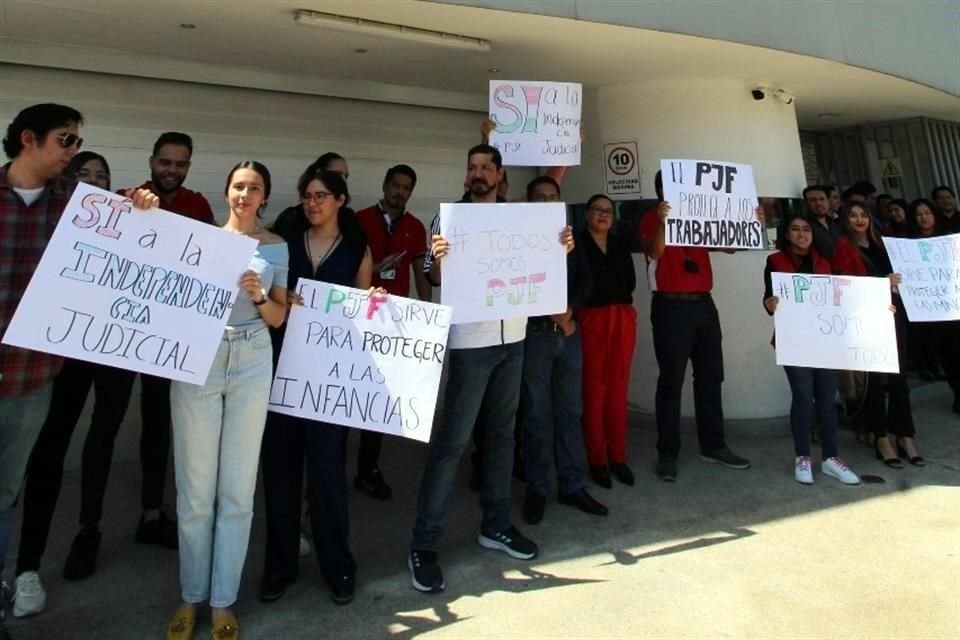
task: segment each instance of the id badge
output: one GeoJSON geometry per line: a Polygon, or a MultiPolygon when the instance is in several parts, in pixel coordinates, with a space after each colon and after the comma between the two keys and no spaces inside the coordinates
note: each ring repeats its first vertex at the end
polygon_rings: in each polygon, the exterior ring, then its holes
{"type": "Polygon", "coordinates": [[[390,266],[381,270],[379,274],[380,279],[385,280],[395,280],[397,275],[397,271],[396,266],[390,266]]]}

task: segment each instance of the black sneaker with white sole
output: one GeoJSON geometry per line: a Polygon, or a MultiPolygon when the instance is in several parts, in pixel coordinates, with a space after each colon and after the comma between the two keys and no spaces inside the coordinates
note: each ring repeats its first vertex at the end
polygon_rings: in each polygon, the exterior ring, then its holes
{"type": "Polygon", "coordinates": [[[478,536],[478,542],[483,548],[502,551],[514,559],[529,560],[535,558],[538,553],[538,547],[535,542],[527,538],[513,526],[505,530],[494,534],[488,534],[481,532],[478,536]]]}
{"type": "Polygon", "coordinates": [[[750,464],[749,460],[735,454],[728,447],[724,447],[709,453],[701,453],[700,458],[704,461],[709,463],[720,464],[728,468],[741,470],[750,468],[750,464]]]}
{"type": "Polygon", "coordinates": [[[434,551],[412,549],[408,557],[408,567],[411,572],[411,583],[416,590],[426,593],[439,593],[445,589],[445,584],[441,569],[438,563],[438,554],[434,551]]]}

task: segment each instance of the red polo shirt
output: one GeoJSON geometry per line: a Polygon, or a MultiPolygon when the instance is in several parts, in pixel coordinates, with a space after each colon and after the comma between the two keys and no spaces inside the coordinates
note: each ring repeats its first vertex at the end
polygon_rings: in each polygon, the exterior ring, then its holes
{"type": "MultiPolygon", "coordinates": [[[[712,269],[708,250],[702,247],[688,247],[666,246],[659,259],[651,259],[647,254],[647,267],[651,290],[676,293],[707,293],[712,290],[713,282],[712,269]],[[685,266],[688,261],[691,265],[696,265],[694,270],[685,266]]],[[[652,208],[643,214],[638,230],[639,239],[644,245],[656,236],[661,225],[656,207],[652,208]]]]}
{"type": "Polygon", "coordinates": [[[427,243],[425,227],[418,219],[407,211],[388,224],[388,213],[384,211],[379,203],[357,212],[356,216],[366,236],[374,264],[378,264],[388,257],[400,253],[400,257],[390,265],[384,266],[380,271],[373,274],[373,285],[386,289],[391,295],[410,296],[410,279],[411,267],[414,260],[426,254],[427,243]]]}
{"type": "MultiPolygon", "coordinates": [[[[180,187],[176,192],[172,201],[168,203],[161,199],[160,208],[202,222],[210,224],[216,224],[212,210],[208,201],[201,193],[180,187]]],[[[138,188],[154,191],[152,184],[149,180],[138,188]]]]}

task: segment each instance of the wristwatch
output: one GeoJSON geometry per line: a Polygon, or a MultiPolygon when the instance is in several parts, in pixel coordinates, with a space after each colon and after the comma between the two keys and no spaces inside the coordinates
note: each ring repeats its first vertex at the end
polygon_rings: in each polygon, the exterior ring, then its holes
{"type": "Polygon", "coordinates": [[[261,291],[261,296],[260,300],[251,300],[255,306],[260,306],[266,303],[268,299],[267,295],[265,290],[261,288],[260,293],[261,291]]]}

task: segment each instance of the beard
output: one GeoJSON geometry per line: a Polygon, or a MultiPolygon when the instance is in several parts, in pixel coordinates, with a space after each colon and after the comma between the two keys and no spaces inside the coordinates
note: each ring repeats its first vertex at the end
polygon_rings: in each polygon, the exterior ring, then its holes
{"type": "Polygon", "coordinates": [[[495,187],[495,185],[491,185],[484,181],[483,179],[477,178],[470,183],[470,191],[472,195],[481,196],[485,196],[491,192],[495,187]]]}
{"type": "Polygon", "coordinates": [[[151,172],[151,183],[158,192],[167,193],[172,193],[177,191],[182,186],[184,179],[179,177],[175,179],[175,185],[168,189],[166,185],[166,180],[163,175],[155,172],[151,172]]]}

